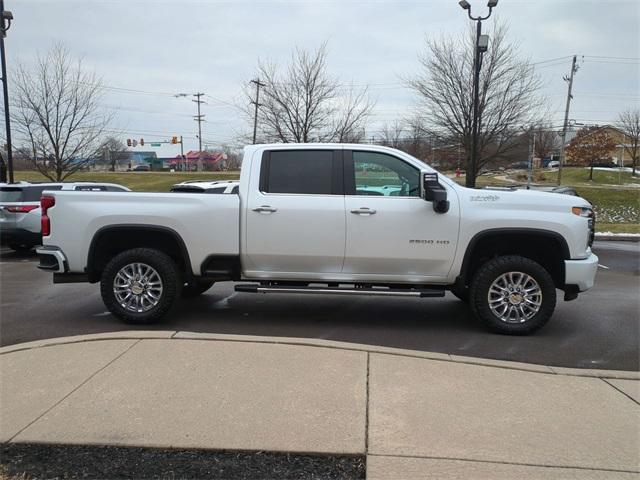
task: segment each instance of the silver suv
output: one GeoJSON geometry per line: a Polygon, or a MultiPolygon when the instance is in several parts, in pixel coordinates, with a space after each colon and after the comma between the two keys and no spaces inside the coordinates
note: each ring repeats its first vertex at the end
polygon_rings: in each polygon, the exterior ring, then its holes
{"type": "Polygon", "coordinates": [[[7,245],[12,249],[18,251],[25,251],[42,243],[41,232],[41,220],[40,199],[43,191],[50,190],[99,191],[124,192],[130,190],[126,187],[117,184],[94,182],[53,183],[38,183],[20,182],[11,184],[0,183],[0,244],[7,245]]]}

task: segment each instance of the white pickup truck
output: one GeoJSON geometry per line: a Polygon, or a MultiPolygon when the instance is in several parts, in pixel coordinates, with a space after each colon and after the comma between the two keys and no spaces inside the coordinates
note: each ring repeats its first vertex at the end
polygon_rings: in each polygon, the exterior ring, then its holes
{"type": "Polygon", "coordinates": [[[540,328],[550,319],[556,305],[556,288],[563,291],[567,301],[593,286],[599,259],[591,252],[595,221],[590,203],[576,196],[521,190],[478,190],[463,188],[406,153],[385,147],[354,144],[277,144],[246,146],[238,194],[88,192],[80,197],[68,191],[45,192],[42,199],[43,247],[39,248],[40,268],[54,272],[54,282],[100,282],[103,301],[113,314],[129,323],[152,323],[163,317],[181,296],[195,296],[205,291],[216,281],[250,282],[234,285],[237,291],[251,293],[292,293],[389,296],[442,297],[447,289],[469,304],[475,315],[495,332],[524,335],[540,328]]]}

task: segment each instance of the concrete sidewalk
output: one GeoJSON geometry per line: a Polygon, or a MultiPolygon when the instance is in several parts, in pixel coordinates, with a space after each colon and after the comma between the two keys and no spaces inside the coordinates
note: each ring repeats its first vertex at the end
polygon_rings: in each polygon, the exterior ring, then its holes
{"type": "Polygon", "coordinates": [[[640,471],[640,373],[575,370],[315,340],[195,334],[184,332],[126,332],[33,342],[0,349],[0,441],[124,445],[367,455],[367,478],[487,478],[637,478],[640,471]]]}

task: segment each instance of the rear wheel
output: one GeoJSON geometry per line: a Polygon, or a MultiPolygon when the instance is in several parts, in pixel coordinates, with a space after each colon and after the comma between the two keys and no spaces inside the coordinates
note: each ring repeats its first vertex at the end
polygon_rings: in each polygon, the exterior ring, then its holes
{"type": "Polygon", "coordinates": [[[544,268],[534,261],[524,257],[512,255],[496,258],[487,262],[476,272],[469,293],[470,304],[474,314],[492,330],[502,334],[521,335],[532,333],[545,325],[553,313],[556,302],[556,289],[552,278],[544,268]]]}
{"type": "Polygon", "coordinates": [[[163,252],[156,250],[144,248],[137,248],[120,253],[109,262],[102,273],[101,286],[101,294],[104,302],[110,312],[125,322],[135,324],[150,324],[159,321],[170,309],[179,295],[182,287],[181,275],[175,262],[163,252]]]}
{"type": "Polygon", "coordinates": [[[208,290],[214,285],[215,281],[193,281],[195,282],[185,284],[182,289],[181,296],[184,298],[193,298],[198,296],[202,294],[208,290]]]}

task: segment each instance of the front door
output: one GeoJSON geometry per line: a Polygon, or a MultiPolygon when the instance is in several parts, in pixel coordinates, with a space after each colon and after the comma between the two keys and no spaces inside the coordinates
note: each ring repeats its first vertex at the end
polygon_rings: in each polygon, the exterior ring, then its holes
{"type": "Polygon", "coordinates": [[[339,273],[343,265],[345,242],[345,218],[341,151],[320,147],[316,150],[277,150],[265,152],[260,162],[259,177],[252,175],[252,187],[249,195],[246,218],[246,238],[248,266],[248,277],[260,277],[263,272],[283,279],[308,278],[320,278],[324,275],[339,273]]]}
{"type": "Polygon", "coordinates": [[[346,247],[343,273],[357,275],[365,274],[372,278],[383,279],[388,275],[395,276],[394,281],[433,281],[447,277],[455,255],[458,234],[459,208],[455,192],[448,187],[450,206],[449,212],[442,214],[434,212],[432,203],[420,198],[420,170],[402,159],[386,153],[362,151],[345,152],[345,175],[346,247]]]}

